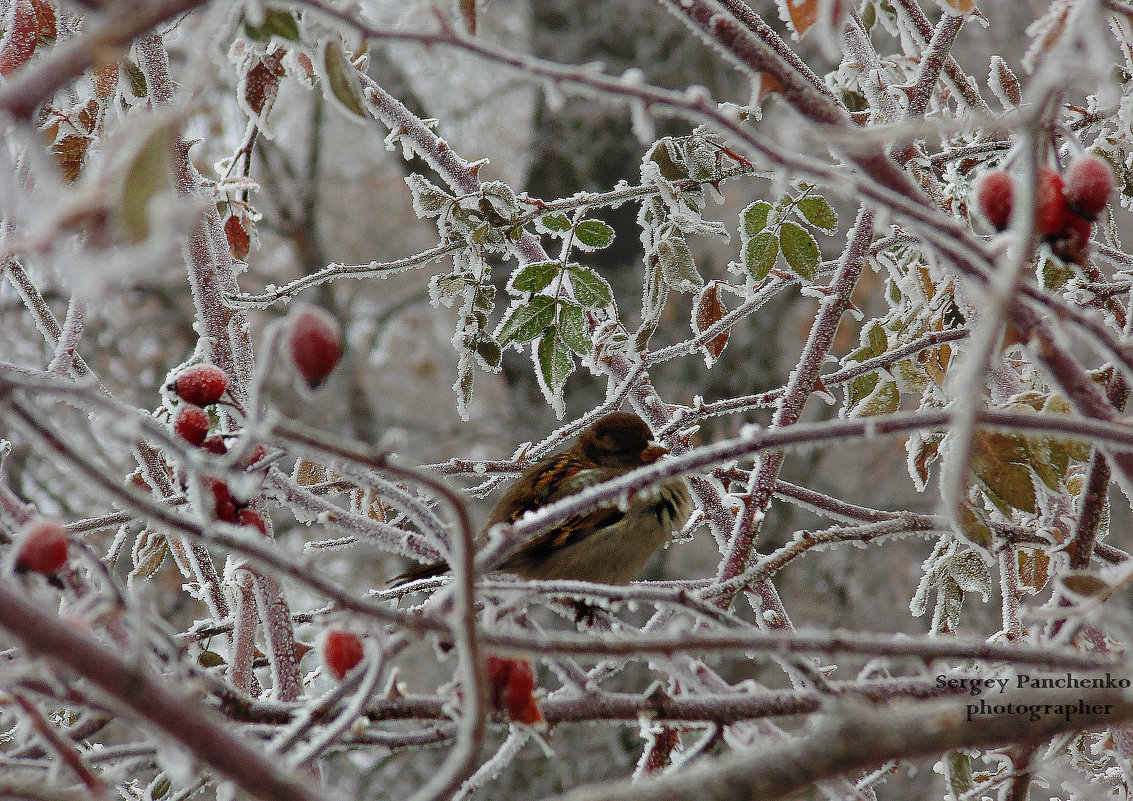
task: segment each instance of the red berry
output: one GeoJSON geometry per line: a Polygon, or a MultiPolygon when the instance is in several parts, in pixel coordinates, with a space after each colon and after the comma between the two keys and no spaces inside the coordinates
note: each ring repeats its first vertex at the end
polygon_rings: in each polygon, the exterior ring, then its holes
{"type": "Polygon", "coordinates": [[[207,476],[204,480],[207,489],[212,493],[214,505],[214,514],[217,519],[234,524],[239,523],[237,505],[227,484],[220,480],[207,476]]]}
{"type": "Polygon", "coordinates": [[[228,376],[219,368],[210,364],[198,364],[187,369],[177,376],[172,383],[172,388],[181,399],[189,403],[201,406],[205,406],[216,403],[222,396],[228,384],[228,376]]]}
{"type": "Polygon", "coordinates": [[[252,526],[258,529],[262,534],[267,535],[267,529],[265,521],[260,514],[250,509],[245,508],[240,510],[238,514],[238,521],[240,525],[248,526],[252,526]]]}
{"type": "Polygon", "coordinates": [[[486,673],[490,686],[491,701],[494,707],[501,710],[506,710],[512,719],[522,723],[533,724],[544,719],[536,701],[532,694],[535,687],[533,670],[530,662],[523,659],[511,659],[489,656],[486,663],[486,673]]]}
{"type": "Polygon", "coordinates": [[[206,438],[209,426],[209,418],[205,411],[198,406],[187,403],[180,405],[174,418],[174,431],[181,437],[195,446],[200,446],[206,438]]]}
{"type": "Polygon", "coordinates": [[[336,678],[340,680],[363,659],[363,647],[359,638],[353,633],[337,629],[329,629],[323,638],[321,654],[323,662],[336,678]]]}
{"type": "Polygon", "coordinates": [[[15,566],[17,572],[35,572],[51,576],[67,562],[69,534],[58,520],[48,517],[36,517],[24,527],[20,537],[15,566]]]}
{"type": "Polygon", "coordinates": [[[1064,229],[1068,217],[1071,213],[1063,194],[1063,179],[1054,169],[1047,167],[1040,167],[1038,171],[1035,202],[1035,219],[1037,232],[1040,238],[1045,239],[1056,236],[1064,229]]]}
{"type": "Polygon", "coordinates": [[[201,447],[208,451],[217,455],[225,455],[227,452],[227,447],[224,438],[219,435],[208,436],[201,444],[201,447]]]}
{"type": "Polygon", "coordinates": [[[310,387],[314,389],[321,385],[337,365],[343,353],[341,330],[337,321],[325,311],[311,306],[298,311],[291,321],[288,340],[290,354],[299,372],[310,387]]]}
{"type": "Polygon", "coordinates": [[[1072,160],[1067,169],[1063,193],[1068,204],[1075,213],[1088,221],[1094,220],[1105,207],[1108,198],[1114,187],[1114,178],[1112,170],[1106,161],[1092,154],[1081,154],[1072,160]]]}
{"type": "Polygon", "coordinates": [[[981,213],[997,231],[1005,230],[1009,222],[1013,206],[1014,196],[1014,180],[1005,170],[994,170],[983,175],[976,184],[975,191],[977,205],[981,213]]]}
{"type": "Polygon", "coordinates": [[[1066,262],[1081,263],[1088,249],[1088,244],[1092,230],[1092,223],[1074,214],[1070,214],[1063,229],[1051,245],[1052,251],[1057,257],[1066,262]]]}
{"type": "Polygon", "coordinates": [[[258,462],[267,455],[267,449],[261,444],[257,444],[243,462],[243,467],[250,467],[258,462]]]}

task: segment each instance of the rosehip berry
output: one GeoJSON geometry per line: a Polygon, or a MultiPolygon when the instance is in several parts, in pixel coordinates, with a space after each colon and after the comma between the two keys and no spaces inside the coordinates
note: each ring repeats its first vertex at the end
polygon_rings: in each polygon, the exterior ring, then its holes
{"type": "Polygon", "coordinates": [[[220,480],[207,476],[203,481],[213,497],[214,509],[214,514],[216,518],[222,521],[235,524],[239,522],[237,505],[227,484],[220,480]]]}
{"type": "Polygon", "coordinates": [[[1037,232],[1040,238],[1046,239],[1056,236],[1062,231],[1071,212],[1063,194],[1063,179],[1054,169],[1047,167],[1040,167],[1038,171],[1036,190],[1035,220],[1037,232]]]}
{"type": "Polygon", "coordinates": [[[240,525],[248,526],[252,526],[258,529],[263,535],[267,536],[267,529],[265,521],[260,514],[250,509],[241,509],[238,514],[238,521],[240,525]]]}
{"type": "Polygon", "coordinates": [[[323,639],[321,653],[323,662],[335,677],[340,680],[362,660],[364,654],[362,644],[359,638],[353,633],[337,629],[329,629],[323,639]]]}
{"type": "Polygon", "coordinates": [[[975,191],[977,205],[980,211],[997,232],[1005,230],[1009,222],[1014,202],[1014,180],[1005,170],[994,170],[983,175],[976,184],[975,191]]]}
{"type": "Polygon", "coordinates": [[[341,330],[337,321],[325,311],[311,306],[297,312],[290,324],[288,342],[290,354],[299,372],[310,387],[314,390],[323,383],[338,363],[343,353],[341,330]]]}
{"type": "Polygon", "coordinates": [[[1081,154],[1072,160],[1067,169],[1063,192],[1066,200],[1072,210],[1087,221],[1093,221],[1105,207],[1108,198],[1114,187],[1114,178],[1112,170],[1106,161],[1092,154],[1081,154]]]}
{"type": "Polygon", "coordinates": [[[506,710],[512,719],[529,725],[544,720],[543,716],[536,700],[532,695],[535,685],[533,670],[530,662],[523,659],[512,659],[489,656],[486,662],[486,674],[490,687],[491,700],[494,707],[501,710],[506,710]]]}
{"type": "Polygon", "coordinates": [[[201,443],[201,447],[208,451],[217,455],[225,455],[228,451],[223,437],[219,435],[210,435],[201,443]]]}
{"type": "Polygon", "coordinates": [[[15,566],[16,572],[35,572],[51,576],[67,562],[69,534],[58,520],[48,517],[37,517],[29,522],[24,528],[20,536],[15,566]]]}
{"type": "Polygon", "coordinates": [[[222,396],[229,383],[228,376],[219,368],[210,364],[199,364],[188,368],[177,376],[171,384],[174,391],[183,401],[200,406],[205,406],[216,403],[222,396]]]}
{"type": "Polygon", "coordinates": [[[1070,214],[1063,229],[1051,245],[1052,251],[1057,257],[1065,262],[1082,263],[1088,248],[1088,244],[1092,230],[1092,223],[1074,214],[1070,214]]]}
{"type": "Polygon", "coordinates": [[[185,403],[180,405],[175,415],[173,425],[175,433],[193,445],[200,446],[207,437],[209,422],[208,416],[202,408],[193,404],[185,403]]]}

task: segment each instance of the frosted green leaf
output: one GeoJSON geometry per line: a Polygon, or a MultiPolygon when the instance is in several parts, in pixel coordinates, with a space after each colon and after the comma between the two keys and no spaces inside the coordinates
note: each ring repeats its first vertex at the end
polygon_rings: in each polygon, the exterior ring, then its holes
{"type": "Polygon", "coordinates": [[[744,248],[743,255],[744,266],[756,281],[762,281],[768,275],[775,263],[779,250],[779,239],[768,231],[762,231],[748,241],[744,248]]]}
{"type": "Polygon", "coordinates": [[[502,350],[499,344],[493,339],[480,340],[476,345],[475,350],[476,354],[486,368],[493,370],[498,369],[501,363],[502,357],[502,350]]]}
{"type": "Polygon", "coordinates": [[[558,391],[572,371],[574,366],[570,351],[559,336],[556,328],[553,326],[546,331],[537,348],[537,360],[546,386],[554,392],[558,391]]]}
{"type": "Polygon", "coordinates": [[[354,67],[348,60],[337,42],[329,40],[324,43],[322,60],[326,79],[331,96],[347,110],[360,117],[366,117],[360,80],[354,67]]]}
{"type": "Polygon", "coordinates": [[[816,242],[811,234],[800,226],[789,222],[784,222],[781,227],[780,234],[780,242],[783,254],[792,271],[807,281],[813,281],[816,276],[819,263],[819,250],[816,242]]]}
{"type": "Polygon", "coordinates": [[[406,185],[410,188],[413,200],[413,207],[417,216],[422,219],[440,214],[455,199],[450,195],[419,174],[412,173],[405,178],[406,185]]]}
{"type": "Polygon", "coordinates": [[[671,236],[660,243],[657,254],[663,277],[667,286],[677,291],[684,292],[698,290],[703,287],[704,281],[697,270],[691,252],[683,238],[679,236],[671,236]]]}
{"type": "Polygon", "coordinates": [[[612,291],[608,283],[592,269],[578,264],[570,264],[569,268],[572,279],[572,286],[576,300],[584,306],[591,308],[601,308],[609,305],[613,301],[612,291]]]}
{"type": "Polygon", "coordinates": [[[527,342],[538,336],[554,321],[555,300],[542,294],[532,298],[530,302],[515,307],[502,326],[498,339],[501,347],[513,342],[527,342]]]}
{"type": "Polygon", "coordinates": [[[756,201],[745,208],[741,214],[741,218],[745,235],[750,238],[755,236],[766,227],[766,222],[772,208],[771,204],[764,201],[756,201]]]}
{"type": "Polygon", "coordinates": [[[614,231],[610,226],[600,220],[588,219],[580,222],[575,228],[575,235],[576,241],[583,250],[594,250],[608,247],[614,239],[614,231]]]}
{"type": "Polygon", "coordinates": [[[592,346],[583,308],[573,303],[564,303],[561,308],[559,324],[559,331],[565,344],[572,350],[580,355],[588,355],[592,346]]]}
{"type": "Polygon", "coordinates": [[[149,234],[150,228],[148,209],[150,202],[158,193],[173,187],[173,158],[176,141],[176,132],[171,125],[166,124],[156,127],[147,134],[131,157],[125,173],[118,216],[126,237],[132,243],[142,242],[149,234]]]}
{"type": "Polygon", "coordinates": [[[838,218],[836,213],[824,197],[818,196],[809,196],[799,201],[796,208],[801,217],[812,225],[826,233],[834,233],[837,229],[838,218]]]}
{"type": "Polygon", "coordinates": [[[279,9],[264,9],[263,23],[256,27],[244,21],[245,34],[251,39],[258,42],[267,42],[273,35],[291,41],[299,41],[300,35],[297,21],[292,13],[279,9]]]}
{"type": "Polygon", "coordinates": [[[539,225],[543,228],[550,232],[561,232],[569,230],[571,226],[569,218],[565,215],[560,213],[550,213],[538,218],[539,225]]]}
{"type": "Polygon", "coordinates": [[[560,266],[558,262],[550,261],[541,261],[531,263],[523,267],[512,279],[511,284],[515,290],[528,292],[536,292],[548,286],[558,273],[560,266]]]}

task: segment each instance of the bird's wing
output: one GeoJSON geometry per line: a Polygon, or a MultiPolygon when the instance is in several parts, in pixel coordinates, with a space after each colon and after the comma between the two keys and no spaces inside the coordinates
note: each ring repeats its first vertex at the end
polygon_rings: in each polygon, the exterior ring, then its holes
{"type": "MultiPolygon", "coordinates": [[[[538,564],[550,553],[582,541],[598,530],[614,524],[624,518],[626,512],[615,505],[607,505],[582,514],[569,517],[556,527],[516,551],[502,568],[530,563],[538,564]]],[[[590,466],[572,470],[568,477],[556,481],[553,487],[548,487],[542,502],[533,505],[512,517],[513,522],[527,512],[544,506],[620,475],[624,471],[590,466]]]]}

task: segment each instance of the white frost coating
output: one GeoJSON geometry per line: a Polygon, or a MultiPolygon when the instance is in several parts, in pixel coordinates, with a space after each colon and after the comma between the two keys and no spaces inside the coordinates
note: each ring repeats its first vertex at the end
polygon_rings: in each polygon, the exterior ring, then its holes
{"type": "Polygon", "coordinates": [[[630,105],[632,132],[641,144],[646,145],[656,139],[656,126],[644,103],[639,101],[632,101],[630,105]]]}

